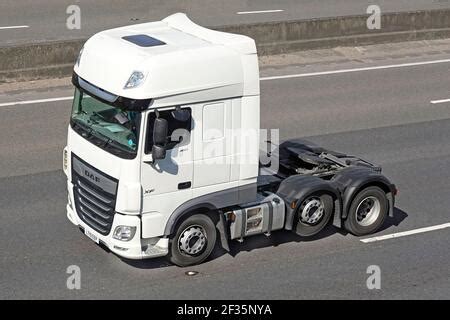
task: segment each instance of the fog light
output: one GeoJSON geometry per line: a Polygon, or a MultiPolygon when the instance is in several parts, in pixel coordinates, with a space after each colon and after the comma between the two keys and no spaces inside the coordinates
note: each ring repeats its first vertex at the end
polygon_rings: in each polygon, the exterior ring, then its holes
{"type": "Polygon", "coordinates": [[[114,231],[113,235],[113,239],[114,238],[121,241],[130,241],[134,236],[136,232],[136,227],[126,226],[117,226],[114,231]]]}
{"type": "Polygon", "coordinates": [[[125,248],[114,245],[114,249],[116,249],[122,251],[126,251],[130,248],[125,248]]]}

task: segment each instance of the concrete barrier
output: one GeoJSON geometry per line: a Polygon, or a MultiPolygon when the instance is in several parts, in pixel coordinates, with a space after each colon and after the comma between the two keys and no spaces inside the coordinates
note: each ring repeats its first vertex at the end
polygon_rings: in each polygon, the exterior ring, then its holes
{"type": "Polygon", "coordinates": [[[367,19],[369,15],[349,16],[292,21],[249,24],[221,27],[216,29],[234,33],[244,34],[254,38],[257,43],[259,54],[264,55],[284,53],[295,51],[342,46],[352,46],[392,42],[442,38],[450,38],[450,10],[436,10],[381,14],[381,29],[368,30],[367,25],[367,19]]]}
{"type": "MultiPolygon", "coordinates": [[[[381,29],[369,30],[367,26],[367,19],[369,15],[363,15],[276,22],[245,24],[216,27],[214,29],[222,31],[243,34],[247,35],[255,39],[260,55],[278,54],[296,51],[341,46],[352,46],[391,42],[444,38],[450,38],[450,9],[421,11],[381,14],[381,29]]],[[[82,45],[86,39],[59,41],[29,45],[0,47],[0,82],[19,81],[67,76],[71,74],[73,64],[82,45]]]]}
{"type": "Polygon", "coordinates": [[[0,47],[0,82],[15,81],[22,81],[34,79],[51,78],[63,77],[71,74],[74,62],[78,55],[80,49],[86,40],[74,40],[60,41],[37,44],[14,46],[4,47],[0,47]]]}

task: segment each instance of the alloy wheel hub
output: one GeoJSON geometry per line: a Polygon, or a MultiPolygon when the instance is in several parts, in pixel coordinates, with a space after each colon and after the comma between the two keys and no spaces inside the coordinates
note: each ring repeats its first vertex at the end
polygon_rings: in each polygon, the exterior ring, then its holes
{"type": "Polygon", "coordinates": [[[301,212],[300,218],[302,222],[313,225],[320,221],[320,220],[323,216],[324,212],[324,206],[322,202],[319,198],[311,198],[306,200],[301,212]]]}
{"type": "Polygon", "coordinates": [[[178,241],[178,245],[181,251],[189,255],[195,255],[201,252],[205,248],[207,241],[206,233],[202,227],[198,226],[190,226],[183,231],[180,236],[178,241]]]}

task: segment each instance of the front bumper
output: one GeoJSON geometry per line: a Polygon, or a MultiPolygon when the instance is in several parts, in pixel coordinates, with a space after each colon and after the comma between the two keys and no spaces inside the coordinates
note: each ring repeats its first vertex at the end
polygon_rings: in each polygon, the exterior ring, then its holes
{"type": "Polygon", "coordinates": [[[152,258],[164,256],[168,254],[168,238],[155,238],[143,239],[140,237],[141,233],[141,220],[139,216],[125,215],[117,213],[114,216],[113,224],[110,233],[107,235],[102,235],[93,229],[78,217],[74,204],[73,189],[72,183],[68,182],[68,203],[66,207],[67,211],[67,218],[75,225],[80,227],[84,230],[88,230],[91,234],[95,235],[100,243],[101,243],[114,253],[121,257],[134,260],[152,258]],[[134,237],[129,241],[121,241],[113,238],[112,235],[116,227],[121,225],[132,226],[136,227],[136,232],[134,237]]]}

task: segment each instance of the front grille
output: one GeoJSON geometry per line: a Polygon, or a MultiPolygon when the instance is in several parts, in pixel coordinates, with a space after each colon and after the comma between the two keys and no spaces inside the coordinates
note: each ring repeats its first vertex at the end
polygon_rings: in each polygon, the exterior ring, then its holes
{"type": "MultiPolygon", "coordinates": [[[[72,176],[74,200],[77,214],[82,221],[98,232],[103,235],[108,235],[110,232],[112,227],[115,211],[116,195],[107,192],[84,177],[79,174],[76,170],[72,170],[72,176]]],[[[91,167],[92,170],[95,170],[91,167]]]]}

